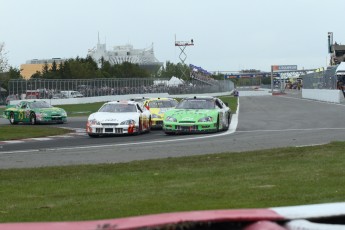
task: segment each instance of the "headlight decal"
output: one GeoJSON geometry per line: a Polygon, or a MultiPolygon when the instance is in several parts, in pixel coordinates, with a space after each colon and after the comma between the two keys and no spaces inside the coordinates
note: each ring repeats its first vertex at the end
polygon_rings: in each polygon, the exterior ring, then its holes
{"type": "Polygon", "coordinates": [[[99,124],[99,121],[98,123],[96,119],[90,119],[92,120],[88,120],[89,125],[95,125],[99,124]]]}
{"type": "Polygon", "coordinates": [[[135,126],[136,122],[135,121],[131,119],[132,120],[127,120],[120,123],[120,125],[131,125],[135,126]]]}
{"type": "Polygon", "coordinates": [[[169,116],[168,115],[165,119],[165,121],[172,122],[177,122],[177,119],[173,117],[169,116]]]}
{"type": "Polygon", "coordinates": [[[152,114],[152,118],[157,118],[161,119],[162,117],[160,115],[156,114],[152,114]]]}
{"type": "Polygon", "coordinates": [[[213,120],[214,119],[210,116],[206,116],[208,117],[204,117],[198,120],[198,122],[212,122],[213,120]]]}

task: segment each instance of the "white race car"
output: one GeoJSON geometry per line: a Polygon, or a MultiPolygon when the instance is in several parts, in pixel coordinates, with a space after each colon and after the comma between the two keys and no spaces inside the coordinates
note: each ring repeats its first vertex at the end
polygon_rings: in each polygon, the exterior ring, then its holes
{"type": "Polygon", "coordinates": [[[86,127],[86,131],[90,137],[96,137],[104,135],[133,134],[139,134],[145,132],[149,132],[151,129],[151,112],[144,107],[141,107],[139,103],[134,101],[111,101],[113,102],[108,102],[102,105],[98,112],[91,114],[88,119],[86,127]]]}

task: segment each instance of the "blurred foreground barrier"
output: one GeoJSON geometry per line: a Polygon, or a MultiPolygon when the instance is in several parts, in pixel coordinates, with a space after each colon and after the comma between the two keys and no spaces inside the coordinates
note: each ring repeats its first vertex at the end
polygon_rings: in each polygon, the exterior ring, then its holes
{"type": "Polygon", "coordinates": [[[320,230],[341,229],[345,229],[345,203],[329,203],[325,204],[321,204],[297,206],[271,208],[263,209],[246,209],[224,210],[213,210],[167,213],[105,220],[72,222],[47,222],[25,223],[4,223],[0,224],[0,230],[47,230],[110,230],[141,229],[153,229],[157,230],[162,229],[230,229],[257,230],[281,230],[286,229],[291,230],[304,229],[302,230],[316,229],[320,230]]]}

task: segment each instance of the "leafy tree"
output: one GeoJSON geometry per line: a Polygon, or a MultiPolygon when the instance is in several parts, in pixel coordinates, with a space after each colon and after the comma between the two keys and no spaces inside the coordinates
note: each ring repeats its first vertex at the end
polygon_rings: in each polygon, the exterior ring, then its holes
{"type": "Polygon", "coordinates": [[[105,61],[103,57],[101,59],[101,66],[100,70],[102,74],[105,78],[115,77],[115,73],[114,69],[115,70],[112,65],[111,65],[109,61],[105,61]]]}
{"type": "Polygon", "coordinates": [[[0,73],[1,73],[5,72],[8,68],[8,60],[6,56],[7,53],[5,51],[5,45],[4,43],[0,43],[0,73]]]}
{"type": "Polygon", "coordinates": [[[16,68],[14,68],[10,66],[8,70],[8,72],[4,72],[0,74],[0,75],[1,82],[0,87],[6,88],[4,89],[8,90],[8,82],[12,79],[23,79],[23,78],[20,73],[20,70],[16,68]]]}
{"type": "Polygon", "coordinates": [[[141,68],[140,68],[138,64],[134,64],[129,62],[125,62],[120,65],[119,66],[119,73],[120,77],[125,78],[146,78],[150,76],[148,72],[141,68]]]}
{"type": "Polygon", "coordinates": [[[57,65],[55,59],[52,64],[51,71],[51,72],[55,73],[59,72],[58,71],[57,65]]]}
{"type": "Polygon", "coordinates": [[[224,74],[220,73],[216,73],[218,74],[213,74],[211,77],[217,80],[224,80],[224,74]]]}
{"type": "Polygon", "coordinates": [[[37,79],[42,78],[42,76],[40,72],[39,71],[35,71],[37,72],[30,77],[33,78],[37,79]]]}
{"type": "Polygon", "coordinates": [[[8,75],[10,79],[23,79],[22,75],[20,73],[20,69],[12,67],[11,65],[9,68],[8,75]]]}
{"type": "Polygon", "coordinates": [[[56,79],[81,79],[104,78],[147,78],[151,76],[149,72],[141,67],[137,64],[126,62],[119,64],[111,65],[109,61],[105,61],[104,59],[101,59],[101,65],[99,69],[98,65],[89,55],[85,58],[77,57],[74,59],[69,59],[64,62],[59,64],[59,67],[54,61],[50,69],[47,63],[43,65],[41,73],[36,73],[31,77],[35,78],[56,79]]]}
{"type": "Polygon", "coordinates": [[[57,78],[62,79],[64,78],[64,63],[62,62],[60,62],[57,73],[58,78],[57,76],[57,78]]]}
{"type": "Polygon", "coordinates": [[[158,75],[159,77],[164,78],[170,78],[173,76],[175,76],[181,78],[185,80],[190,76],[190,70],[188,66],[184,64],[179,63],[177,64],[172,63],[168,61],[167,61],[165,65],[166,66],[162,68],[158,75]],[[182,76],[182,72],[183,72],[188,76],[182,76]]]}

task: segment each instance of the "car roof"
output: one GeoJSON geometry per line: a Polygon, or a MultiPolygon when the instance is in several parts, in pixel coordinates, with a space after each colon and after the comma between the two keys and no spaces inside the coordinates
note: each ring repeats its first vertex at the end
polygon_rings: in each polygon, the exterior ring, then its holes
{"type": "Polygon", "coordinates": [[[134,97],[129,100],[143,100],[150,99],[150,97],[134,97]]]}
{"type": "Polygon", "coordinates": [[[44,100],[40,100],[39,99],[35,100],[31,101],[32,100],[29,101],[25,100],[20,102],[33,103],[43,103],[41,102],[46,103],[50,104],[44,100]]]}
{"type": "Polygon", "coordinates": [[[193,96],[184,98],[186,100],[201,99],[206,99],[211,100],[216,98],[212,96],[193,96]]]}
{"type": "Polygon", "coordinates": [[[18,96],[13,94],[9,95],[8,94],[7,98],[18,98],[18,96]]]}
{"type": "Polygon", "coordinates": [[[115,101],[111,101],[104,104],[135,104],[133,105],[138,104],[138,102],[129,100],[119,100],[115,101]]]}
{"type": "Polygon", "coordinates": [[[152,102],[150,101],[164,100],[177,100],[173,98],[161,98],[157,97],[159,98],[150,98],[145,101],[152,102]]]}

